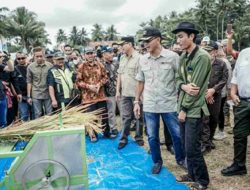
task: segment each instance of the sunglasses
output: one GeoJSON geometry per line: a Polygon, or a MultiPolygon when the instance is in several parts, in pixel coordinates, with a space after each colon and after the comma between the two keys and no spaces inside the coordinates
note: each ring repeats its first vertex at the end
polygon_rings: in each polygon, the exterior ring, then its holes
{"type": "Polygon", "coordinates": [[[149,39],[142,42],[146,43],[149,43],[155,39],[157,38],[155,37],[153,37],[149,39]]]}
{"type": "Polygon", "coordinates": [[[25,57],[19,57],[21,58],[17,58],[17,60],[23,60],[27,58],[25,57]]]}

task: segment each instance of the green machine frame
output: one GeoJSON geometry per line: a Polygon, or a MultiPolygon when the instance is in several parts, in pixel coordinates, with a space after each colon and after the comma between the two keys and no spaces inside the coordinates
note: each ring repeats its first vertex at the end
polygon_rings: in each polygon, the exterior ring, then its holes
{"type": "Polygon", "coordinates": [[[84,128],[78,129],[70,128],[72,129],[64,129],[49,131],[37,132],[29,142],[23,151],[16,151],[0,153],[0,158],[15,158],[10,168],[7,172],[2,182],[0,182],[0,188],[4,187],[8,190],[34,190],[39,189],[72,190],[88,190],[88,179],[86,157],[85,132],[84,128]]]}

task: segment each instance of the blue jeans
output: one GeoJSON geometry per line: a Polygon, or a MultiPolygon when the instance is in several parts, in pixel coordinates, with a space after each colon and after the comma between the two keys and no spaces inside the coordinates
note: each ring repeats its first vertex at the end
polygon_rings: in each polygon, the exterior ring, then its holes
{"type": "Polygon", "coordinates": [[[146,123],[148,136],[148,140],[152,156],[153,162],[155,163],[162,162],[162,160],[160,148],[159,131],[160,123],[160,115],[166,124],[165,127],[167,127],[170,133],[173,143],[173,145],[175,153],[175,157],[177,162],[184,161],[185,157],[182,142],[181,143],[180,126],[177,118],[177,114],[176,112],[166,113],[156,113],[144,112],[145,119],[146,123]]]}
{"type": "Polygon", "coordinates": [[[5,96],[3,99],[0,99],[0,128],[6,127],[7,123],[7,100],[5,96]]]}
{"type": "Polygon", "coordinates": [[[21,120],[23,121],[27,121],[29,120],[30,112],[30,108],[29,104],[25,101],[21,101],[23,102],[19,102],[18,104],[20,115],[21,120]]]}

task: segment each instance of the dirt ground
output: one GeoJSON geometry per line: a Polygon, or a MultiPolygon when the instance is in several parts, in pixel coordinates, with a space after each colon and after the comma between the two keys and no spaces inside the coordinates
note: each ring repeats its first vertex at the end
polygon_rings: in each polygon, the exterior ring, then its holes
{"type": "MultiPolygon", "coordinates": [[[[227,137],[221,141],[214,141],[215,145],[216,145],[216,149],[205,155],[205,158],[207,165],[210,177],[210,182],[208,190],[250,190],[250,137],[248,140],[247,163],[248,174],[244,176],[224,177],[220,174],[221,169],[232,164],[233,156],[233,138],[232,134],[227,133],[233,129],[231,127],[227,126],[225,130],[227,137]]],[[[162,155],[164,162],[164,166],[176,176],[185,174],[184,170],[177,166],[174,156],[170,154],[167,150],[165,145],[161,146],[162,155]]],[[[144,147],[147,151],[149,148],[147,138],[144,133],[145,146],[144,147]]],[[[160,135],[161,141],[164,141],[163,131],[161,126],[160,135]]],[[[134,135],[132,131],[132,137],[134,135]]]]}

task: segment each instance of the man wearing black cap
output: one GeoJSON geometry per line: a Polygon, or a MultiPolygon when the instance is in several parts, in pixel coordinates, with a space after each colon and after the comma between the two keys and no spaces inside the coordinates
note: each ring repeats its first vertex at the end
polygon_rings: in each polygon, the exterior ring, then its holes
{"type": "Polygon", "coordinates": [[[206,96],[205,96],[208,107],[210,114],[209,118],[205,118],[202,137],[202,152],[205,153],[210,152],[212,148],[213,149],[216,147],[212,141],[216,130],[216,128],[219,122],[219,117],[221,101],[221,92],[224,86],[226,85],[228,77],[228,70],[226,64],[221,60],[217,58],[218,45],[214,41],[210,41],[204,48],[210,55],[212,59],[212,70],[209,81],[208,86],[208,88],[206,92],[206,96]]]}
{"type": "MultiPolygon", "coordinates": [[[[135,79],[138,69],[140,54],[135,51],[134,46],[134,38],[130,36],[122,38],[120,43],[124,54],[121,58],[118,71],[118,78],[116,92],[116,97],[118,101],[121,97],[121,106],[122,124],[123,130],[122,128],[121,138],[118,146],[118,150],[124,148],[128,142],[128,137],[130,130],[131,123],[134,117],[133,108],[133,103],[135,99],[136,83],[136,79],[135,79]]],[[[139,146],[144,146],[143,136],[142,138],[143,123],[142,116],[137,122],[136,128],[136,133],[135,140],[139,146]]]]}
{"type": "Polygon", "coordinates": [[[117,72],[119,65],[117,61],[113,61],[113,48],[112,48],[108,46],[103,46],[102,49],[103,60],[103,64],[106,70],[108,77],[108,81],[105,85],[105,91],[107,98],[107,99],[108,119],[110,128],[111,138],[115,138],[118,134],[116,118],[116,97],[115,99],[116,91],[117,77],[118,73],[117,72]]]}
{"type": "Polygon", "coordinates": [[[49,88],[49,94],[52,101],[52,105],[54,109],[62,108],[71,102],[71,92],[73,88],[73,70],[70,70],[69,66],[65,63],[65,59],[64,55],[60,52],[56,52],[54,56],[54,64],[53,68],[49,70],[47,79],[49,88]]]}
{"type": "Polygon", "coordinates": [[[185,182],[189,181],[196,182],[192,185],[192,189],[206,189],[209,183],[209,177],[206,164],[201,151],[201,137],[203,125],[202,118],[204,115],[208,116],[209,114],[208,108],[205,101],[205,97],[208,83],[211,71],[211,62],[209,54],[205,51],[199,48],[195,43],[196,36],[199,32],[192,23],[186,22],[181,22],[173,32],[177,38],[177,42],[182,50],[187,52],[180,57],[180,64],[178,70],[178,74],[176,79],[177,83],[177,87],[180,91],[178,103],[178,117],[181,123],[182,123],[181,130],[183,141],[185,145],[186,159],[187,157],[188,174],[177,178],[177,181],[185,182]]]}
{"type": "Polygon", "coordinates": [[[183,166],[185,157],[181,142],[180,129],[179,123],[177,117],[177,92],[175,78],[177,72],[179,57],[176,53],[163,48],[161,44],[162,37],[160,32],[158,29],[151,27],[144,28],[144,34],[140,41],[144,41],[144,45],[148,52],[147,54],[141,57],[139,71],[136,78],[137,80],[137,89],[134,111],[137,119],[140,117],[140,97],[143,92],[143,110],[147,127],[148,139],[154,165],[152,169],[152,174],[158,174],[160,171],[163,163],[161,155],[159,136],[160,115],[166,124],[165,127],[168,127],[168,129],[172,138],[177,164],[183,166]]]}

